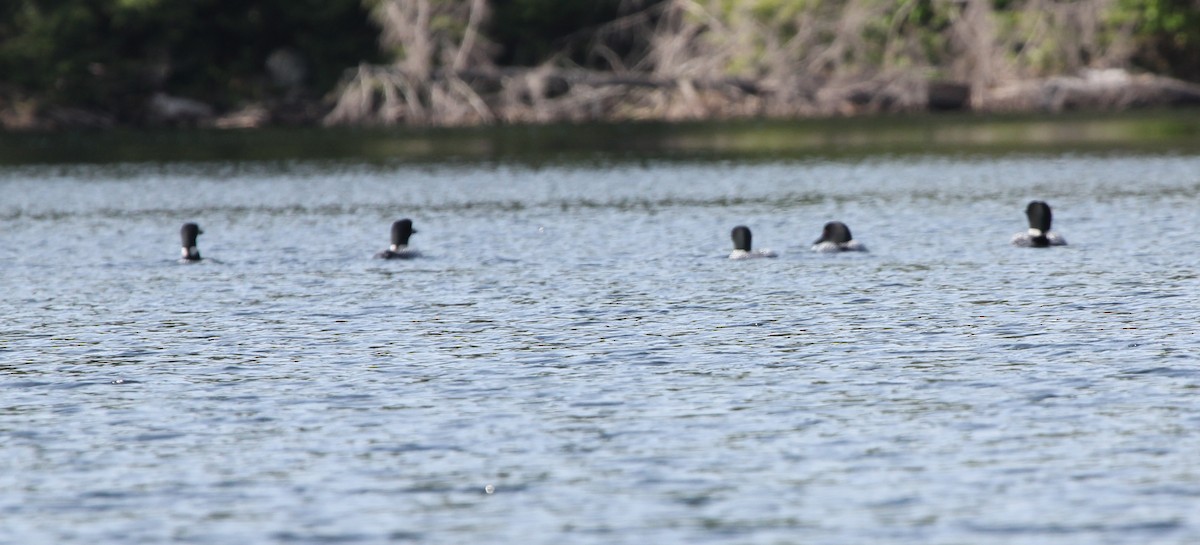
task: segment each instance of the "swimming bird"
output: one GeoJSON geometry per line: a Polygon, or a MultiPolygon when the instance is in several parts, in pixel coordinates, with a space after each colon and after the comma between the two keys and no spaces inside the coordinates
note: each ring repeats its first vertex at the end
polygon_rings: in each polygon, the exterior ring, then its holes
{"type": "Polygon", "coordinates": [[[825,224],[820,238],[815,241],[811,250],[824,253],[846,251],[866,251],[866,247],[857,241],[854,240],[850,230],[845,224],[839,221],[832,221],[825,224]]]}
{"type": "Polygon", "coordinates": [[[197,237],[203,232],[196,223],[189,222],[182,225],[180,233],[182,244],[180,262],[193,262],[202,260],[197,245],[197,237]]]}
{"type": "Polygon", "coordinates": [[[418,232],[417,230],[413,229],[411,220],[406,218],[393,222],[391,230],[391,244],[389,248],[376,254],[374,257],[382,259],[408,259],[417,257],[421,254],[415,250],[411,250],[407,248],[410,236],[418,232]]]}
{"type": "Polygon", "coordinates": [[[743,259],[769,257],[777,257],[776,253],[768,249],[752,250],[751,245],[752,236],[749,228],[745,226],[737,226],[731,231],[731,236],[734,246],[733,252],[729,255],[729,259],[743,259]]]}
{"type": "Polygon", "coordinates": [[[1050,231],[1052,218],[1051,207],[1043,201],[1031,201],[1026,208],[1026,213],[1029,225],[1029,231],[1015,234],[1012,238],[1011,243],[1016,246],[1042,248],[1052,246],[1058,246],[1067,244],[1064,238],[1058,234],[1050,231]]]}

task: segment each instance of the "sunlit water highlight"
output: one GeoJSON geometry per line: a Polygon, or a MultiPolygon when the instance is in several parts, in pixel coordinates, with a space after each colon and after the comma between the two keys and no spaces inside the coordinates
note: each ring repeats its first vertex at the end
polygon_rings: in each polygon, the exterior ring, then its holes
{"type": "Polygon", "coordinates": [[[364,543],[397,542],[464,543],[1200,543],[1200,342],[1195,321],[1200,314],[1200,157],[1066,155],[987,158],[907,157],[824,161],[599,163],[532,168],[515,165],[360,166],[347,163],[211,163],[9,168],[0,172],[0,312],[5,318],[0,344],[0,543],[364,543]],[[1049,201],[1068,247],[1041,250],[1010,247],[1009,236],[1025,229],[1023,208],[1033,198],[1049,201]],[[871,252],[825,256],[808,251],[825,220],[846,221],[871,252]],[[417,260],[373,261],[398,217],[415,219],[417,260]],[[741,223],[753,228],[755,245],[779,251],[778,259],[729,261],[729,229],[741,223]],[[199,222],[202,264],[177,264],[179,224],[199,222]]]}

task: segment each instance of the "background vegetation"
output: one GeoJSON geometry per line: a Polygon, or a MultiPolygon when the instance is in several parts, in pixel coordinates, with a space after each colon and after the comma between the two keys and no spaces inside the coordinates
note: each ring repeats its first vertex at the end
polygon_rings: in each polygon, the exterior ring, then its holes
{"type": "Polygon", "coordinates": [[[306,64],[305,86],[319,93],[333,89],[345,68],[361,62],[378,62],[384,60],[378,48],[378,29],[370,22],[360,0],[5,0],[0,6],[0,80],[10,101],[16,96],[35,99],[44,105],[68,106],[104,112],[123,122],[139,122],[148,96],[158,92],[194,98],[222,109],[280,94],[265,75],[264,63],[272,52],[286,48],[298,52],[306,64]]]}
{"type": "Polygon", "coordinates": [[[0,108],[10,117],[73,108],[122,124],[149,123],[146,103],[156,94],[190,98],[224,113],[253,103],[277,107],[303,100],[338,104],[327,122],[463,123],[554,119],[590,108],[599,115],[664,112],[664,117],[728,115],[801,115],[825,112],[869,88],[865,102],[887,109],[930,81],[960,81],[978,92],[1030,78],[1077,74],[1083,69],[1128,69],[1200,81],[1200,0],[187,0],[7,0],[0,4],[0,108]],[[301,63],[300,81],[285,85],[266,68],[267,60],[282,50],[301,63]],[[715,89],[728,104],[714,110],[715,89]],[[632,97],[631,106],[613,106],[632,97]]]}

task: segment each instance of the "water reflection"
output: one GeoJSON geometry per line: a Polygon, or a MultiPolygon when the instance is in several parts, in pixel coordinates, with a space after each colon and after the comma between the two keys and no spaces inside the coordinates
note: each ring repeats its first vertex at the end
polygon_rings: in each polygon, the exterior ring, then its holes
{"type": "Polygon", "coordinates": [[[599,165],[650,160],[757,160],[858,158],[882,155],[941,154],[945,155],[1026,153],[1043,154],[1125,151],[1195,153],[1200,147],[1200,109],[1113,114],[1061,114],[1053,116],[995,116],[931,115],[786,121],[751,121],[671,124],[659,123],[485,127],[468,129],[285,129],[242,131],[178,131],[156,132],[123,131],[0,135],[0,164],[127,163],[199,161],[273,161],[275,169],[284,169],[299,157],[308,161],[349,159],[370,163],[475,163],[543,165],[567,163],[599,165]]]}

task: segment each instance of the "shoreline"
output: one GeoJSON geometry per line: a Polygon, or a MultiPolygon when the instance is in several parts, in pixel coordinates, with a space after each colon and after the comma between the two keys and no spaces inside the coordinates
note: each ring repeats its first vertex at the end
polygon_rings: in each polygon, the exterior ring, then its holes
{"type": "Polygon", "coordinates": [[[1050,115],[1035,113],[913,113],[833,118],[609,122],[558,123],[467,127],[268,127],[242,130],[160,127],[121,127],[105,130],[0,132],[0,167],[43,164],[112,165],[152,162],[181,164],[232,161],[249,163],[307,161],[332,165],[461,164],[523,164],[533,167],[577,163],[637,163],[645,160],[714,161],[806,160],[818,157],[861,158],[880,156],[995,156],[1062,154],[1200,154],[1200,107],[1128,110],[1120,112],[1073,111],[1050,115]]]}
{"type": "Polygon", "coordinates": [[[1200,106],[1200,84],[1150,74],[1134,75],[1122,70],[1090,70],[1078,76],[1023,80],[974,92],[967,84],[922,80],[902,75],[867,80],[853,84],[800,90],[778,88],[769,82],[732,79],[715,81],[669,80],[594,72],[558,72],[541,69],[516,69],[440,74],[420,84],[431,90],[443,85],[467,86],[474,94],[459,107],[445,111],[421,111],[420,107],[387,101],[379,91],[355,92],[355,84],[368,88],[380,74],[404,76],[396,67],[364,67],[344,88],[337,101],[296,98],[250,104],[222,112],[201,101],[159,93],[148,98],[137,122],[121,122],[105,112],[67,107],[39,108],[34,100],[0,102],[0,131],[11,133],[125,129],[192,128],[228,130],[274,128],[367,127],[437,128],[594,123],[816,120],[943,112],[975,114],[1058,114],[1068,112],[1108,112],[1200,106]]]}

